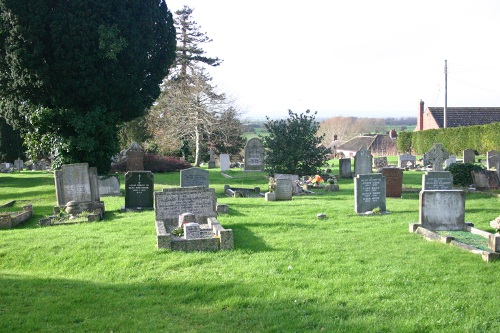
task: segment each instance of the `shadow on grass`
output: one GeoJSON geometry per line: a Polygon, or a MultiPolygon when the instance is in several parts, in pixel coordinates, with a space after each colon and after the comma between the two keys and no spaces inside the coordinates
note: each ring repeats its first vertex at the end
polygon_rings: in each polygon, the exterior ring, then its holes
{"type": "Polygon", "coordinates": [[[240,225],[232,225],[228,224],[223,227],[228,229],[232,229],[233,231],[235,246],[235,248],[240,249],[248,250],[254,252],[272,251],[273,249],[266,244],[262,239],[258,237],[248,228],[244,226],[240,225]]]}

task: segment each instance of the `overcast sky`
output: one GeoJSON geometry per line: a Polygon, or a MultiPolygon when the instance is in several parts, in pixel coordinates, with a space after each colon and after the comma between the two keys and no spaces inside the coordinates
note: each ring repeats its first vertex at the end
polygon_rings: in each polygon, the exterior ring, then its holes
{"type": "Polygon", "coordinates": [[[390,0],[307,0],[165,0],[172,13],[186,5],[194,9],[193,18],[214,42],[202,46],[209,56],[216,56],[224,60],[221,66],[209,70],[219,88],[234,97],[247,118],[285,118],[290,110],[301,113],[307,109],[318,111],[318,119],[339,116],[375,117],[416,117],[421,98],[427,106],[444,106],[444,62],[448,60],[448,106],[500,106],[500,0],[422,0],[412,1],[390,0]]]}

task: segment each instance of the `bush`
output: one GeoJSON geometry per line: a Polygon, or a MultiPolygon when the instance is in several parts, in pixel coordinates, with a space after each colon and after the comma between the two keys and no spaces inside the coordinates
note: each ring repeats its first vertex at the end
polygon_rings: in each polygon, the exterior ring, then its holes
{"type": "Polygon", "coordinates": [[[444,170],[450,171],[453,177],[453,184],[461,186],[468,186],[473,183],[472,175],[472,171],[480,171],[485,169],[481,166],[470,163],[453,163],[444,170]]]}
{"type": "MultiPolygon", "coordinates": [[[[144,170],[150,171],[154,173],[162,173],[179,171],[185,169],[189,168],[192,166],[187,162],[174,157],[166,156],[162,156],[151,154],[146,153],[144,156],[144,170]]],[[[113,165],[111,170],[114,172],[126,172],[126,161],[122,161],[113,165]]]]}

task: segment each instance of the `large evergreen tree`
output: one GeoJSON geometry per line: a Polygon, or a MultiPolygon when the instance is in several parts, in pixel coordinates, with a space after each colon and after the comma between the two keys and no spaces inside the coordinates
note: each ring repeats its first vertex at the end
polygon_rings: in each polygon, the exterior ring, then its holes
{"type": "Polygon", "coordinates": [[[317,136],[317,132],[319,128],[319,123],[314,119],[317,112],[311,113],[308,109],[305,113],[297,114],[289,110],[289,116],[287,119],[275,120],[270,120],[267,116],[267,122],[264,126],[270,135],[262,137],[264,147],[266,148],[266,170],[272,173],[283,173],[296,174],[300,176],[311,175],[319,173],[321,167],[325,164],[329,150],[320,144],[324,136],[317,136]]]}
{"type": "Polygon", "coordinates": [[[148,0],[134,1],[112,0],[105,1],[97,0],[0,0],[0,112],[13,124],[24,131],[27,145],[33,147],[45,142],[44,147],[38,147],[31,150],[48,149],[59,158],[59,163],[86,162],[98,167],[100,173],[109,170],[111,156],[118,151],[118,125],[141,115],[153,103],[160,93],[159,86],[175,58],[175,30],[172,16],[163,0],[148,0]]]}

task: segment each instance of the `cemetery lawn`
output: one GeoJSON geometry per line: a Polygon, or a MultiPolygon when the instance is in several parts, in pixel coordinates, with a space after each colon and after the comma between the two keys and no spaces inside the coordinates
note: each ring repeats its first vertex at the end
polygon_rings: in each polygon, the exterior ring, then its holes
{"type": "MultiPolygon", "coordinates": [[[[478,256],[452,246],[424,240],[421,236],[409,232],[409,224],[418,222],[418,191],[405,191],[400,199],[387,198],[388,215],[357,216],[354,211],[353,180],[340,179],[340,192],[326,193],[319,189],[315,195],[293,197],[292,201],[270,202],[257,198],[228,198],[223,195],[224,183],[236,187],[260,187],[264,193],[268,186],[264,173],[227,172],[233,179],[223,177],[219,171],[212,169],[210,173],[211,187],[215,187],[219,203],[229,204],[230,215],[219,215],[219,222],[234,232],[235,250],[212,253],[184,253],[156,249],[154,211],[122,213],[119,208],[124,205],[124,197],[103,197],[106,208],[105,221],[40,228],[37,220],[51,214],[56,199],[53,175],[49,172],[23,172],[19,174],[0,174],[0,205],[15,199],[14,207],[2,208],[0,212],[21,210],[23,205],[32,203],[35,215],[26,223],[14,229],[0,231],[0,332],[389,332],[499,332],[500,262],[486,263],[478,256]],[[327,219],[317,220],[318,213],[327,214],[327,219]]],[[[499,215],[500,197],[481,193],[466,193],[466,221],[474,223],[477,228],[492,232],[489,222],[499,215]]],[[[179,185],[179,173],[155,174],[155,190],[179,185]]],[[[404,174],[404,188],[419,190],[422,173],[412,171],[404,174]]]]}

